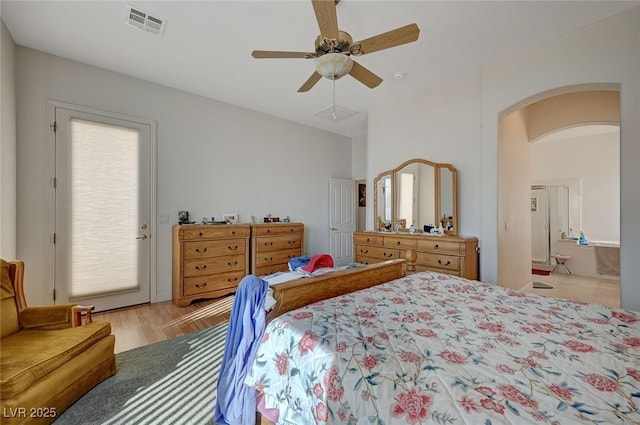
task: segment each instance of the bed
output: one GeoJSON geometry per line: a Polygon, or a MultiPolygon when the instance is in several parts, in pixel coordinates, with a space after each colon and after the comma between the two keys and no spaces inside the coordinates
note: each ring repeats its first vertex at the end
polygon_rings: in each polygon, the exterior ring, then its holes
{"type": "Polygon", "coordinates": [[[256,355],[244,381],[257,390],[264,403],[260,423],[303,424],[503,424],[550,423],[623,424],[640,423],[640,315],[629,311],[544,297],[433,272],[411,273],[404,277],[402,259],[371,267],[274,286],[274,296],[278,302],[268,316],[269,321],[256,355]]]}

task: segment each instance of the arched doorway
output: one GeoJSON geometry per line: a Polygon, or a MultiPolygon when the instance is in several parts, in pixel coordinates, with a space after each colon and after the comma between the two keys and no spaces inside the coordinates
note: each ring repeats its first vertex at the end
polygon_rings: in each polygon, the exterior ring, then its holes
{"type": "MultiPolygon", "coordinates": [[[[619,87],[615,85],[592,85],[594,86],[565,87],[540,94],[524,101],[506,111],[500,117],[498,151],[498,284],[518,289],[531,281],[532,235],[531,228],[531,200],[532,162],[531,143],[560,130],[595,124],[620,125],[620,108],[619,87]]],[[[581,152],[577,152],[573,160],[578,162],[581,152]]]]}

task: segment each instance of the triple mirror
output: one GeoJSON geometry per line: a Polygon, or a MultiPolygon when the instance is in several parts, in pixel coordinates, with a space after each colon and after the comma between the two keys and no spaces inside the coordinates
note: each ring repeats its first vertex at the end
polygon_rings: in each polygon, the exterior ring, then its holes
{"type": "Polygon", "coordinates": [[[413,224],[417,230],[428,232],[430,227],[437,227],[442,226],[447,234],[456,235],[458,230],[457,191],[457,170],[449,164],[437,163],[422,159],[412,159],[405,162],[393,170],[382,172],[374,180],[374,222],[377,230],[408,230],[413,224]]]}

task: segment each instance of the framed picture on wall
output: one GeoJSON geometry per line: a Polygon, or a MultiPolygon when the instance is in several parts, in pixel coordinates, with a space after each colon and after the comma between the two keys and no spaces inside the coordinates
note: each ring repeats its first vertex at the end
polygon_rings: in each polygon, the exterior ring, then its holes
{"type": "Polygon", "coordinates": [[[531,200],[531,211],[533,212],[537,212],[538,208],[538,198],[536,197],[532,197],[531,200]]]}
{"type": "Polygon", "coordinates": [[[365,207],[366,205],[366,184],[359,184],[358,186],[359,202],[359,206],[361,207],[365,207]]]}

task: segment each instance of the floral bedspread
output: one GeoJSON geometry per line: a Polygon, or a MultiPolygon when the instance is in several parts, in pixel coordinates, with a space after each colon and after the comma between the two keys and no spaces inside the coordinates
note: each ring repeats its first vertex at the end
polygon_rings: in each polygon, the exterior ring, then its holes
{"type": "Polygon", "coordinates": [[[640,424],[640,315],[624,310],[549,298],[431,272],[422,272],[365,290],[310,305],[279,317],[268,325],[254,363],[244,382],[264,393],[266,407],[279,409],[279,423],[306,424],[540,424],[640,424]]]}

